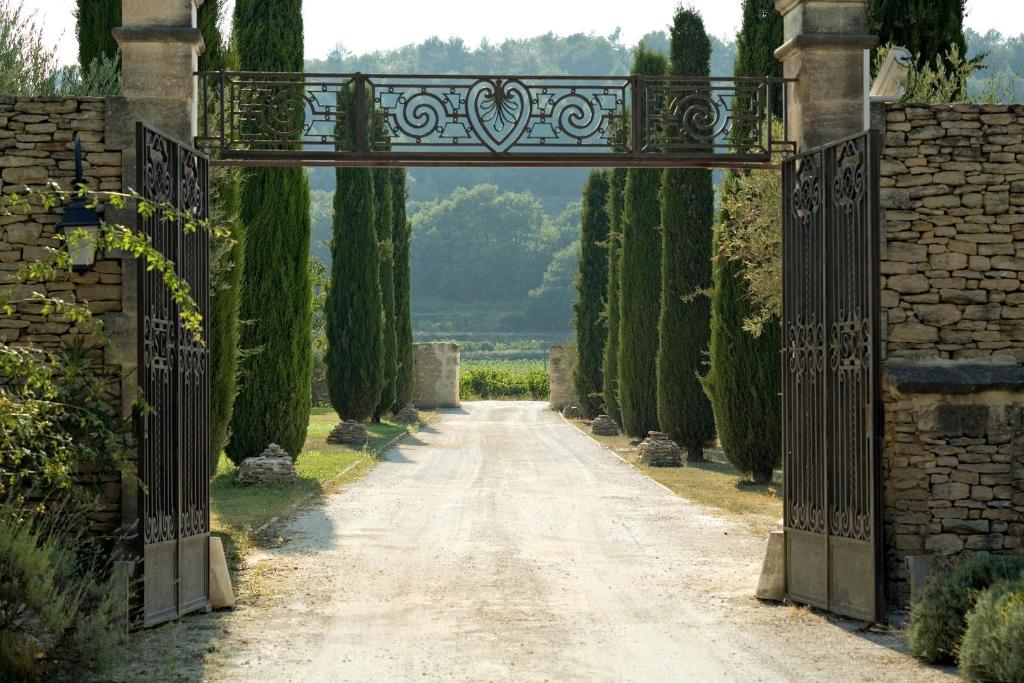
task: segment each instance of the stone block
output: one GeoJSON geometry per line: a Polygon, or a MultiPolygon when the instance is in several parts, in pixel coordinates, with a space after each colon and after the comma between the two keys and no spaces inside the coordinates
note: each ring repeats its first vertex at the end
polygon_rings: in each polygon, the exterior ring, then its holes
{"type": "Polygon", "coordinates": [[[957,553],[964,549],[964,542],[959,535],[950,533],[943,533],[930,536],[925,542],[925,549],[941,555],[951,555],[957,553]]]}
{"type": "Polygon", "coordinates": [[[759,599],[780,602],[785,599],[785,537],[782,531],[769,532],[766,552],[754,597],[759,599]]]}

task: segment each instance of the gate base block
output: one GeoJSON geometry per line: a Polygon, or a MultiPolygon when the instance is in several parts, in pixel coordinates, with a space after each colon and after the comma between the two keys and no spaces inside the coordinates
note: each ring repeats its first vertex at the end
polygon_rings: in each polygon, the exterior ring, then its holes
{"type": "Polygon", "coordinates": [[[779,602],[785,600],[785,537],[782,531],[769,532],[766,554],[763,563],[755,595],[757,599],[779,602]]]}

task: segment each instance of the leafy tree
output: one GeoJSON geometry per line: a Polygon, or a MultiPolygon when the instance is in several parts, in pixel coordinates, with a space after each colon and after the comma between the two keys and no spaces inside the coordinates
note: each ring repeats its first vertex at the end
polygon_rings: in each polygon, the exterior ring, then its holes
{"type": "MultiPolygon", "coordinates": [[[[710,311],[707,299],[696,294],[711,285],[711,240],[714,217],[714,192],[710,170],[700,169],[666,169],[663,175],[661,198],[662,246],[661,279],[661,305],[657,362],[657,402],[659,423],[669,437],[687,450],[689,461],[703,461],[703,447],[714,435],[714,419],[710,404],[698,378],[709,336],[710,311]]],[[[695,10],[678,8],[671,31],[670,75],[709,76],[711,47],[702,19],[695,10]]],[[[680,134],[677,130],[669,128],[669,134],[680,134]]]]}
{"type": "Polygon", "coordinates": [[[603,383],[602,376],[602,363],[604,346],[607,333],[606,320],[603,315],[608,285],[608,257],[605,247],[608,237],[608,216],[605,210],[608,198],[609,180],[607,171],[594,170],[588,179],[583,191],[579,269],[575,284],[579,297],[574,304],[577,353],[578,361],[574,370],[574,382],[576,394],[585,413],[592,419],[601,412],[603,383]]]}
{"type": "Polygon", "coordinates": [[[332,247],[331,284],[326,303],[327,355],[327,380],[332,406],[342,418],[362,421],[370,418],[378,407],[385,382],[384,370],[383,309],[381,289],[380,248],[377,238],[375,211],[374,173],[370,169],[341,168],[336,170],[338,187],[335,197],[335,231],[332,247]]]}
{"type": "Polygon", "coordinates": [[[394,298],[396,349],[396,373],[394,411],[399,410],[412,402],[414,385],[413,362],[413,338],[411,304],[410,252],[411,240],[411,224],[406,217],[406,173],[404,169],[399,169],[392,174],[392,200],[393,214],[392,235],[394,274],[394,298]]]}
{"type": "Polygon", "coordinates": [[[396,398],[396,367],[397,343],[395,317],[395,295],[393,236],[394,223],[392,169],[382,168],[373,171],[374,188],[376,233],[379,243],[379,279],[383,314],[381,332],[383,341],[382,368],[384,381],[379,402],[373,417],[375,421],[379,421],[381,416],[392,408],[396,398]]]}
{"type": "Polygon", "coordinates": [[[966,0],[871,0],[870,7],[872,32],[880,36],[881,45],[892,44],[904,47],[917,57],[919,67],[934,63],[937,58],[946,61],[947,68],[952,68],[953,64],[947,61],[951,49],[956,48],[960,56],[967,55],[967,45],[963,30],[963,23],[966,0]]]}
{"type": "Polygon", "coordinates": [[[76,31],[79,47],[79,65],[83,71],[92,67],[94,62],[113,61],[118,53],[118,47],[111,30],[122,25],[122,0],[78,0],[76,12],[76,31]]]}
{"type": "MultiPolygon", "coordinates": [[[[296,168],[266,168],[248,171],[242,185],[240,217],[246,233],[240,316],[246,323],[241,332],[241,347],[253,350],[240,377],[240,387],[233,414],[228,455],[236,462],[259,453],[272,441],[294,456],[302,450],[308,426],[311,389],[312,346],[311,341],[311,289],[308,265],[310,237],[309,188],[304,170],[296,168]]],[[[233,33],[240,68],[247,70],[297,72],[303,69],[303,29],[300,0],[236,0],[233,33]]],[[[303,113],[301,108],[294,111],[296,131],[303,113]]]]}
{"type": "Polygon", "coordinates": [[[609,185],[608,201],[605,208],[609,220],[608,259],[608,279],[606,313],[607,339],[604,351],[603,366],[603,396],[606,413],[621,424],[621,413],[618,400],[618,354],[620,331],[620,275],[622,222],[624,191],[627,172],[622,167],[611,170],[609,185]]]}
{"type": "MultiPolygon", "coordinates": [[[[620,304],[619,398],[624,431],[631,436],[641,437],[650,431],[658,429],[656,360],[658,344],[658,321],[660,309],[660,279],[661,247],[659,199],[662,172],[654,169],[628,169],[624,193],[620,304]]],[[[668,67],[663,55],[651,52],[642,46],[636,50],[633,73],[651,76],[663,75],[668,67]]]]}
{"type": "MultiPolygon", "coordinates": [[[[715,231],[711,320],[710,369],[703,381],[714,411],[716,430],[726,456],[740,472],[750,472],[755,482],[766,483],[771,480],[773,470],[781,461],[781,372],[779,356],[781,341],[778,318],[766,322],[760,335],[756,336],[743,328],[754,311],[741,261],[729,259],[723,252],[723,235],[734,229],[731,215],[724,208],[719,214],[719,226],[715,231]]],[[[771,0],[744,0],[743,21],[737,40],[737,58],[735,72],[737,76],[781,75],[781,65],[774,57],[774,50],[782,41],[782,21],[771,0]]],[[[721,190],[724,204],[728,204],[742,183],[737,174],[729,173],[723,183],[721,190]]],[[[750,132],[743,128],[734,128],[733,136],[747,136],[750,132]]]]}
{"type": "Polygon", "coordinates": [[[470,189],[460,188],[448,197],[423,204],[413,218],[412,287],[417,299],[427,302],[441,300],[451,303],[493,306],[525,299],[541,278],[553,252],[572,241],[572,235],[556,230],[535,198],[528,194],[500,193],[495,185],[480,185],[470,189]],[[452,259],[452,250],[457,247],[460,254],[458,261],[452,259]]]}

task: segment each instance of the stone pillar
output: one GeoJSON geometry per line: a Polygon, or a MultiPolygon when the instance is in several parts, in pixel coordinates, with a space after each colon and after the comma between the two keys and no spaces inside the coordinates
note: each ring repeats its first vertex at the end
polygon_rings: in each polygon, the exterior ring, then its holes
{"type": "Polygon", "coordinates": [[[575,347],[570,345],[552,346],[549,350],[549,361],[548,365],[550,393],[549,404],[552,409],[560,411],[568,406],[577,405],[573,379],[573,372],[575,364],[575,347]]]}
{"type": "Polygon", "coordinates": [[[460,378],[461,352],[458,344],[447,342],[432,342],[414,344],[414,381],[413,404],[419,408],[456,408],[460,406],[460,378]]]}
{"type": "Polygon", "coordinates": [[[122,0],[123,25],[112,32],[122,52],[123,98],[115,98],[122,107],[123,123],[131,123],[130,130],[122,131],[134,140],[134,121],[143,121],[182,141],[191,143],[197,132],[197,81],[198,57],[204,49],[203,37],[197,26],[197,8],[205,0],[122,0]]]}
{"type": "Polygon", "coordinates": [[[785,78],[798,79],[787,86],[788,104],[787,138],[797,142],[798,150],[802,151],[863,130],[865,114],[865,64],[864,51],[877,44],[877,37],[869,33],[868,0],[775,0],[775,6],[784,17],[784,43],[774,54],[783,64],[785,78]]]}

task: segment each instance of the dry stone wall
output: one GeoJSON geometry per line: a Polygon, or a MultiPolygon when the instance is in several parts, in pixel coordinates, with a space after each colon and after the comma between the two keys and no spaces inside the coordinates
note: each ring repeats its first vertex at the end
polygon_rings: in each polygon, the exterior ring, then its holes
{"type": "Polygon", "coordinates": [[[1024,106],[938,105],[887,105],[880,180],[883,217],[882,274],[883,394],[884,424],[883,501],[888,599],[906,605],[911,587],[907,559],[923,555],[927,564],[937,557],[956,559],[975,552],[1020,553],[1024,536],[1024,434],[1020,418],[1024,399],[1024,197],[1024,106]]]}
{"type": "MultiPolygon", "coordinates": [[[[36,292],[86,304],[92,312],[106,322],[124,310],[121,255],[98,254],[96,264],[83,274],[63,274],[50,281],[12,285],[14,274],[27,264],[45,258],[50,248],[59,248],[60,243],[54,239],[63,210],[46,208],[41,201],[32,199],[27,207],[14,207],[10,215],[0,215],[0,287],[6,288],[17,302],[14,315],[0,314],[0,341],[56,351],[67,344],[92,343],[78,326],[60,313],[44,312],[41,304],[25,300],[36,292]]],[[[105,101],[98,98],[17,98],[0,96],[0,190],[6,195],[25,194],[26,188],[40,189],[52,180],[69,190],[74,174],[73,141],[76,135],[82,140],[84,174],[90,190],[117,191],[122,190],[122,156],[119,150],[108,148],[105,142],[105,101]]],[[[116,527],[121,521],[120,478],[116,473],[84,472],[80,478],[94,489],[101,503],[90,521],[97,532],[105,532],[116,527]]],[[[114,410],[122,409],[121,368],[116,359],[98,348],[94,351],[112,378],[110,402],[114,410]]]]}
{"type": "Polygon", "coordinates": [[[945,359],[1003,358],[1024,362],[1024,142],[1024,106],[985,106],[959,104],[938,106],[892,105],[887,110],[885,144],[881,166],[881,197],[887,231],[881,266],[883,279],[882,306],[886,318],[887,356],[894,357],[945,359]]]}

